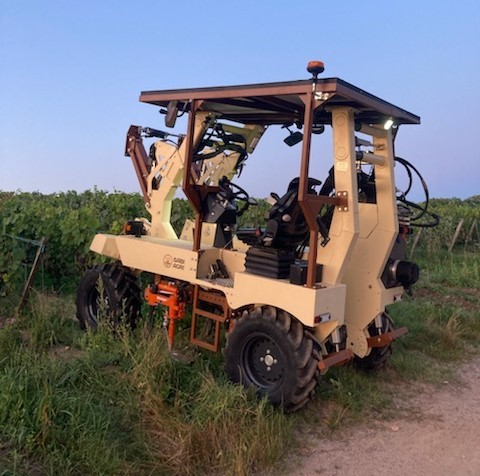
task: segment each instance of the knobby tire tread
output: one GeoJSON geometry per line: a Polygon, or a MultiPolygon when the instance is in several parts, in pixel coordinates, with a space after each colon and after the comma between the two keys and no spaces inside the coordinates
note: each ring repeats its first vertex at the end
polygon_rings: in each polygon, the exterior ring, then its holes
{"type": "Polygon", "coordinates": [[[304,406],[314,395],[314,390],[320,377],[320,373],[318,369],[318,362],[320,354],[315,347],[315,342],[310,336],[301,323],[288,313],[270,306],[258,306],[249,312],[245,312],[238,319],[232,332],[227,337],[227,344],[225,350],[227,372],[232,380],[238,383],[242,383],[246,386],[255,386],[250,382],[245,381],[247,372],[241,368],[242,364],[240,357],[242,341],[242,336],[250,329],[255,333],[255,326],[261,325],[262,321],[271,323],[278,334],[282,336],[282,345],[290,346],[286,353],[290,352],[294,359],[290,369],[294,374],[293,381],[283,381],[281,390],[273,388],[273,395],[267,391],[273,405],[282,406],[286,412],[293,412],[304,406]]]}
{"type": "Polygon", "coordinates": [[[87,293],[93,292],[92,286],[97,287],[101,277],[103,281],[104,290],[107,295],[112,306],[109,310],[113,323],[126,311],[127,315],[128,324],[133,328],[139,316],[142,301],[140,296],[141,292],[136,280],[136,276],[131,273],[129,269],[117,264],[102,264],[94,267],[86,271],[78,287],[76,303],[77,307],[77,317],[80,323],[81,328],[85,330],[87,326],[96,329],[98,316],[92,316],[88,309],[87,298],[87,293]]]}

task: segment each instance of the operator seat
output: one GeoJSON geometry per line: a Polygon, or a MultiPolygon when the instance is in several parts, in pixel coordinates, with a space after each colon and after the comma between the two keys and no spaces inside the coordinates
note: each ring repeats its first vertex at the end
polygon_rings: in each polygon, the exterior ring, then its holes
{"type": "MultiPolygon", "coordinates": [[[[305,242],[309,233],[309,229],[298,200],[299,177],[291,181],[286,192],[272,207],[269,213],[266,230],[262,236],[258,240],[257,245],[292,251],[305,242]]],[[[316,195],[315,186],[321,185],[321,181],[312,178],[308,178],[308,193],[316,195]]]]}
{"type": "MultiPolygon", "coordinates": [[[[300,247],[306,242],[309,232],[308,226],[298,201],[299,178],[295,178],[290,182],[286,194],[273,205],[269,213],[266,229],[255,245],[250,247],[246,253],[245,266],[247,272],[271,278],[282,279],[289,277],[291,268],[297,258],[300,247]]],[[[322,184],[317,179],[308,178],[308,193],[316,194],[314,187],[322,184]]]]}
{"type": "MultiPolygon", "coordinates": [[[[299,177],[290,182],[286,194],[273,205],[269,213],[266,229],[255,245],[250,247],[246,253],[245,266],[247,272],[271,278],[282,279],[289,277],[291,265],[295,264],[300,246],[305,243],[309,233],[309,229],[298,200],[299,177]]],[[[322,184],[317,179],[308,178],[308,193],[316,194],[314,187],[322,184]]]]}

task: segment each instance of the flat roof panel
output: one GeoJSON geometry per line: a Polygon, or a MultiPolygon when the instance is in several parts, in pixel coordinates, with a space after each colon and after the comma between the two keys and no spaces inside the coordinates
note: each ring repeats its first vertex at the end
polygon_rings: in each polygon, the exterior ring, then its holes
{"type": "MultiPolygon", "coordinates": [[[[281,124],[303,119],[304,104],[301,98],[312,91],[312,80],[301,80],[297,81],[243,85],[141,92],[140,101],[166,108],[170,101],[178,101],[181,109],[189,110],[189,103],[193,100],[204,100],[200,110],[213,111],[223,118],[243,123],[253,123],[266,125],[281,124]]],[[[328,93],[328,98],[322,102],[317,115],[318,120],[328,123],[330,118],[329,108],[347,106],[354,108],[359,119],[372,123],[382,123],[391,116],[397,124],[419,124],[421,120],[418,116],[379,98],[338,78],[317,79],[315,92],[328,93]]]]}

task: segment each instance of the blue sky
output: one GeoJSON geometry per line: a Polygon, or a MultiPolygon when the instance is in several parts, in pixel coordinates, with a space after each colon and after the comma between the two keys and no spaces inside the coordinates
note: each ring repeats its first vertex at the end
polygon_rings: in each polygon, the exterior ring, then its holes
{"type": "MultiPolygon", "coordinates": [[[[480,193],[480,146],[476,138],[480,135],[480,1],[354,1],[328,2],[303,0],[289,1],[196,2],[192,1],[45,1],[0,0],[0,189],[49,192],[74,189],[80,191],[96,186],[105,190],[139,191],[130,159],[123,156],[125,134],[130,123],[160,128],[164,125],[157,108],[137,102],[141,90],[208,86],[306,79],[306,63],[313,58],[325,61],[325,77],[337,76],[422,117],[421,126],[401,126],[396,143],[397,154],[413,162],[422,172],[434,197],[467,197],[480,193]]],[[[254,196],[266,196],[271,191],[283,192],[290,178],[298,174],[298,148],[287,149],[278,133],[271,133],[258,147],[238,182],[254,196]]],[[[328,169],[331,158],[320,158],[328,169]]]]}

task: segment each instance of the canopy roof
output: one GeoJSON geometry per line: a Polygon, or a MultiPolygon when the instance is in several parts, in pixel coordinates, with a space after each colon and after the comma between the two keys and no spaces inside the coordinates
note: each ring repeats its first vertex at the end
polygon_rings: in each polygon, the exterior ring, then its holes
{"type": "MultiPolygon", "coordinates": [[[[142,92],[139,101],[167,108],[170,101],[178,101],[179,110],[188,111],[191,100],[203,100],[200,110],[212,111],[218,114],[221,118],[241,123],[268,125],[275,124],[284,124],[303,120],[304,104],[302,97],[312,91],[312,80],[299,80],[301,81],[269,83],[246,85],[142,92]]],[[[356,110],[356,119],[366,124],[380,124],[391,118],[398,124],[420,124],[419,117],[358,88],[338,78],[317,79],[315,90],[320,101],[320,105],[316,111],[314,123],[319,124],[331,123],[330,108],[347,106],[356,110]]]]}

